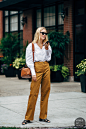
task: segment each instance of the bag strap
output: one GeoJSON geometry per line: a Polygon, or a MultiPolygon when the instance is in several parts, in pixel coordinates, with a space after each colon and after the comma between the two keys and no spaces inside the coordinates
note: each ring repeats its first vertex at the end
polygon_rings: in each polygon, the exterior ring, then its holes
{"type": "Polygon", "coordinates": [[[35,50],[34,47],[34,43],[32,43],[32,47],[33,57],[33,63],[34,61],[34,54],[35,50]]]}

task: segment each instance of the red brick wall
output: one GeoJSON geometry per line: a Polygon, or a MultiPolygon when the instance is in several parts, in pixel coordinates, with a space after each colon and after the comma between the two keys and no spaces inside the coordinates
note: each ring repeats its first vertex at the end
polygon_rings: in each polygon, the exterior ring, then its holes
{"type": "MultiPolygon", "coordinates": [[[[23,28],[23,45],[25,45],[25,42],[28,40],[29,43],[32,42],[32,10],[26,10],[25,12],[24,10],[23,16],[26,17],[27,17],[27,24],[26,22],[23,28]]],[[[34,22],[35,22],[35,21],[34,20],[34,22]]]]}
{"type": "MultiPolygon", "coordinates": [[[[3,13],[4,12],[0,11],[0,40],[3,36],[3,13]]],[[[2,54],[0,52],[0,57],[2,57],[2,54]]],[[[2,0],[0,0],[1,3],[2,0]]]]}
{"type": "Polygon", "coordinates": [[[64,65],[68,66],[68,67],[70,71],[70,76],[73,76],[73,21],[72,16],[73,18],[72,14],[73,16],[73,5],[72,0],[68,0],[70,1],[64,1],[64,8],[68,7],[68,16],[65,16],[64,21],[64,35],[68,30],[70,33],[70,37],[72,41],[70,43],[66,48],[66,54],[67,58],[64,57],[64,65]]]}

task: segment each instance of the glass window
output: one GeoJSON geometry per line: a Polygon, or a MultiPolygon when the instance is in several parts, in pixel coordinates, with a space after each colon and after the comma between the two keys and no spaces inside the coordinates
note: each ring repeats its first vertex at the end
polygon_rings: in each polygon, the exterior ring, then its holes
{"type": "Polygon", "coordinates": [[[84,26],[83,22],[81,23],[79,23],[75,25],[76,37],[75,50],[75,52],[83,52],[85,46],[84,45],[84,26]],[[81,44],[82,44],[82,45],[81,46],[81,44]]]}
{"type": "Polygon", "coordinates": [[[14,14],[18,13],[18,11],[10,11],[10,14],[14,14]]]}
{"type": "Polygon", "coordinates": [[[48,27],[47,30],[48,34],[49,33],[53,31],[55,31],[55,27],[48,27]]]}
{"type": "Polygon", "coordinates": [[[75,14],[77,15],[81,15],[85,14],[85,5],[84,7],[85,3],[85,0],[76,0],[75,7],[76,7],[75,10],[75,14]]]}
{"type": "Polygon", "coordinates": [[[55,25],[55,6],[50,6],[52,7],[48,7],[44,8],[44,26],[51,26],[55,25]]]}
{"type": "Polygon", "coordinates": [[[11,16],[10,21],[10,29],[11,31],[15,31],[18,30],[18,15],[13,15],[15,16],[11,16]]]}
{"type": "Polygon", "coordinates": [[[5,11],[5,16],[8,16],[8,11],[5,11]]]}
{"type": "Polygon", "coordinates": [[[64,22],[61,16],[61,13],[63,9],[63,4],[59,4],[58,7],[58,25],[64,24],[64,22]]]}
{"type": "Polygon", "coordinates": [[[59,24],[58,28],[58,32],[64,33],[63,32],[64,29],[62,28],[65,26],[61,25],[61,27],[59,24]]]}
{"type": "Polygon", "coordinates": [[[36,13],[37,19],[37,25],[35,26],[40,27],[41,25],[41,9],[38,9],[36,13]]]}
{"type": "Polygon", "coordinates": [[[23,27],[21,22],[23,15],[24,14],[20,14],[20,30],[23,30],[23,27]]]}
{"type": "Polygon", "coordinates": [[[5,20],[5,32],[8,32],[8,17],[6,17],[5,20]]]}

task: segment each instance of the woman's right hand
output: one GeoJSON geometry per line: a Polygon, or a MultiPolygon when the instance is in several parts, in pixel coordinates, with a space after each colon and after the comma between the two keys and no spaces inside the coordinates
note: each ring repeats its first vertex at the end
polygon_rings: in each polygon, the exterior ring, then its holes
{"type": "Polygon", "coordinates": [[[32,78],[32,80],[37,81],[36,76],[37,75],[33,75],[32,78]]]}

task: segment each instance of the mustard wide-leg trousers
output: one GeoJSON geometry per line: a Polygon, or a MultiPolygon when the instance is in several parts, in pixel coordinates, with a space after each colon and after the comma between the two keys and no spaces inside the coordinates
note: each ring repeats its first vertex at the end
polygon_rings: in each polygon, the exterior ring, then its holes
{"type": "Polygon", "coordinates": [[[31,89],[29,98],[28,103],[27,109],[25,117],[26,120],[32,120],[34,119],[34,115],[35,107],[39,91],[40,83],[41,85],[41,93],[40,108],[40,113],[39,118],[43,119],[47,118],[47,111],[48,105],[48,101],[50,90],[50,72],[49,63],[45,61],[46,62],[35,62],[34,67],[35,65],[35,68],[37,80],[36,82],[32,80],[31,85],[31,89]]]}

